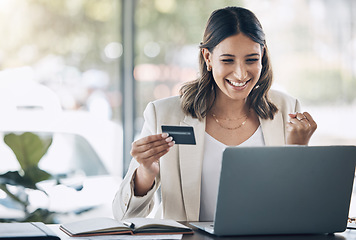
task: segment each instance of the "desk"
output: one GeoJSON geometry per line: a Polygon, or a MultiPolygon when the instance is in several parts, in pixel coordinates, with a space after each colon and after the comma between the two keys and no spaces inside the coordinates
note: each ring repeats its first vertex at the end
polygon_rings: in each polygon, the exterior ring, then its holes
{"type": "MultiPolygon", "coordinates": [[[[218,237],[204,232],[193,227],[195,233],[191,235],[183,235],[182,240],[214,240],[218,239],[225,240],[356,240],[356,230],[347,230],[342,233],[337,233],[333,235],[284,235],[262,236],[252,236],[222,237],[218,237]]],[[[64,233],[59,229],[59,224],[51,224],[47,226],[54,232],[63,240],[70,240],[71,238],[64,233]]],[[[183,224],[188,225],[184,221],[183,224]]],[[[119,239],[119,235],[117,235],[117,239],[119,239]]]]}

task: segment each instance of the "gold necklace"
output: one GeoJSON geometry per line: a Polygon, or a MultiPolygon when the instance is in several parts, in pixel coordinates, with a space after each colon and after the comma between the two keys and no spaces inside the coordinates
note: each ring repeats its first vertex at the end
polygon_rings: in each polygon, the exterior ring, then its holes
{"type": "Polygon", "coordinates": [[[248,120],[248,116],[250,112],[250,109],[247,114],[242,117],[234,119],[226,118],[221,118],[221,119],[229,121],[243,119],[241,118],[245,118],[245,119],[242,123],[235,127],[229,128],[231,127],[226,127],[222,125],[217,117],[213,112],[212,115],[212,116],[218,125],[223,128],[229,130],[235,130],[241,127],[246,124],[247,120],[248,120]]]}
{"type": "MultiPolygon", "coordinates": [[[[236,121],[244,118],[249,114],[250,110],[249,110],[247,114],[243,115],[242,117],[236,118],[218,118],[221,120],[232,121],[236,121]]],[[[214,118],[214,119],[218,119],[216,115],[213,113],[212,114],[214,118]]]]}

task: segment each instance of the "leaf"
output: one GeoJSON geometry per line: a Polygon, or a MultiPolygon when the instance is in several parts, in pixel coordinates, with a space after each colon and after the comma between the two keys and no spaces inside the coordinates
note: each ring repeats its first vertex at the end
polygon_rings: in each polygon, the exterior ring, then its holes
{"type": "Polygon", "coordinates": [[[18,135],[12,133],[5,135],[4,140],[7,145],[11,148],[15,155],[22,169],[26,172],[27,170],[38,166],[38,164],[41,159],[46,153],[48,149],[52,143],[52,137],[48,138],[41,139],[38,135],[28,132],[22,133],[24,134],[18,135]]]}
{"type": "MultiPolygon", "coordinates": [[[[40,169],[37,167],[32,167],[28,169],[27,168],[27,172],[26,170],[25,173],[23,177],[26,182],[30,182],[34,184],[35,184],[44,180],[50,179],[51,175],[45,171],[40,169]]],[[[35,188],[31,187],[34,189],[37,189],[36,185],[35,188]]]]}
{"type": "Polygon", "coordinates": [[[0,174],[0,184],[7,184],[16,186],[17,185],[24,186],[22,187],[29,188],[39,190],[41,190],[36,187],[36,183],[40,182],[41,181],[49,179],[51,176],[49,173],[36,167],[32,167],[34,168],[28,169],[23,176],[20,175],[18,171],[9,171],[4,174],[0,174]]]}
{"type": "Polygon", "coordinates": [[[35,186],[30,182],[26,181],[19,173],[18,171],[8,171],[7,173],[0,175],[0,183],[3,184],[16,185],[20,185],[25,187],[34,189],[37,186],[35,186]]]}

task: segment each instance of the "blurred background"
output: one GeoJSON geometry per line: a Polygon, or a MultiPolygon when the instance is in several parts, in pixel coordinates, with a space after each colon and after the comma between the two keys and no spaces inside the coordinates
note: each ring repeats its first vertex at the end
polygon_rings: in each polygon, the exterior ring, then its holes
{"type": "MultiPolygon", "coordinates": [[[[352,0],[244,0],[238,1],[218,0],[63,0],[0,0],[0,117],[0,136],[15,133],[31,132],[41,135],[50,133],[53,142],[38,165],[54,176],[55,182],[40,182],[43,186],[41,190],[53,193],[52,200],[42,196],[42,207],[63,214],[53,219],[58,222],[89,215],[111,215],[111,201],[130,160],[129,152],[131,143],[140,132],[143,123],[142,112],[149,101],[178,94],[179,89],[184,82],[194,80],[197,75],[199,46],[207,19],[213,10],[227,6],[241,6],[252,10],[258,17],[265,31],[274,71],[274,88],[288,93],[300,99],[304,110],[311,112],[318,124],[318,128],[311,141],[310,145],[356,145],[356,90],[356,2],[352,0]],[[69,207],[63,210],[63,202],[69,207]],[[72,197],[59,198],[68,194],[72,197]],[[87,199],[92,199],[89,205],[87,199]]],[[[15,154],[0,138],[0,173],[18,170],[19,166],[15,154]]],[[[18,194],[19,190],[11,186],[6,190],[0,190],[0,203],[9,214],[0,218],[24,219],[20,206],[13,204],[6,194],[8,190],[18,194]]],[[[32,197],[34,203],[41,201],[32,197]]]]}

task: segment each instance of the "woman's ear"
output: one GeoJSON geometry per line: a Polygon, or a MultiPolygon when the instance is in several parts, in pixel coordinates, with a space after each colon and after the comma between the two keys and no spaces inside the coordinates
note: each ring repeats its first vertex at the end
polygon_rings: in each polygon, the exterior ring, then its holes
{"type": "Polygon", "coordinates": [[[209,71],[211,71],[211,55],[210,51],[206,48],[203,48],[201,49],[202,55],[206,64],[208,72],[209,71]]]}

